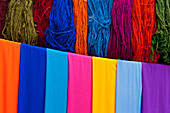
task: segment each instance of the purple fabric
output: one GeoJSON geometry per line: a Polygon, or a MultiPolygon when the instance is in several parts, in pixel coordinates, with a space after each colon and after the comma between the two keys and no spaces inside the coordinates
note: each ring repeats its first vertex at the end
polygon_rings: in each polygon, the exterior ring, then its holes
{"type": "Polygon", "coordinates": [[[152,64],[147,63],[143,63],[142,66],[142,72],[143,70],[142,79],[143,88],[142,107],[142,113],[170,113],[170,65],[152,64]]]}
{"type": "Polygon", "coordinates": [[[130,60],[132,56],[132,45],[131,40],[132,32],[131,27],[132,17],[131,19],[132,13],[132,4],[133,0],[114,0],[113,4],[112,13],[112,20],[111,29],[111,33],[109,41],[108,50],[108,57],[113,58],[119,59],[123,59],[130,60]]]}

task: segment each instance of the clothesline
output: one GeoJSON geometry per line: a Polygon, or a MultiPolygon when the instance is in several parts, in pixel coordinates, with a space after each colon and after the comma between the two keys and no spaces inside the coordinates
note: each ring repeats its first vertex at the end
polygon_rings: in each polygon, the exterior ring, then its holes
{"type": "Polygon", "coordinates": [[[169,95],[170,91],[170,66],[168,65],[155,64],[121,60],[112,59],[96,57],[80,55],[72,53],[64,52],[47,48],[43,48],[21,43],[14,42],[0,39],[0,105],[0,112],[5,113],[59,113],[110,113],[142,113],[169,113],[170,111],[169,95]]]}
{"type": "MultiPolygon", "coordinates": [[[[15,42],[15,41],[9,41],[9,42],[14,42],[19,44],[22,44],[18,42],[15,42]]],[[[124,61],[128,61],[128,62],[134,62],[134,61],[124,60],[124,61]]],[[[150,64],[158,64],[158,63],[149,63],[149,62],[146,62],[150,64]]],[[[113,59],[114,61],[115,59],[112,58],[106,58],[106,59],[113,59]]],[[[43,47],[34,46],[39,48],[43,48],[43,47]]],[[[77,55],[80,55],[76,53],[72,53],[77,55]]],[[[161,65],[168,65],[168,64],[161,64],[161,65]]],[[[71,52],[65,52],[65,53],[71,53],[71,52]]],[[[5,39],[0,39],[0,40],[5,40],[5,39]]],[[[121,59],[116,59],[116,60],[121,60],[121,59]]],[[[82,55],[82,56],[86,56],[86,55],[82,55]]],[[[103,57],[99,57],[99,58],[103,58],[103,57]]],[[[135,61],[135,62],[139,62],[139,61],[135,61]]],[[[57,50],[57,51],[60,51],[60,50],[57,50]]],[[[141,62],[141,63],[144,63],[144,62],[141,62]]],[[[8,41],[7,39],[6,41],[8,41]]],[[[49,49],[51,49],[50,47],[49,49]]],[[[55,49],[53,49],[54,51],[55,49]]],[[[63,51],[64,52],[64,51],[63,51]]]]}

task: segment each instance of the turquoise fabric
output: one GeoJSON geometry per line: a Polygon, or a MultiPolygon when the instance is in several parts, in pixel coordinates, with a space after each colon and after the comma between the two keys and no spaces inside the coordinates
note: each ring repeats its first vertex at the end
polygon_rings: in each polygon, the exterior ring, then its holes
{"type": "Polygon", "coordinates": [[[46,78],[46,87],[45,104],[45,113],[66,113],[67,111],[67,101],[68,83],[68,53],[55,50],[49,49],[47,49],[47,61],[46,78]]]}
{"type": "Polygon", "coordinates": [[[142,66],[141,62],[137,62],[118,60],[117,63],[117,72],[116,95],[116,113],[141,113],[141,108],[142,90],[142,66]]]}

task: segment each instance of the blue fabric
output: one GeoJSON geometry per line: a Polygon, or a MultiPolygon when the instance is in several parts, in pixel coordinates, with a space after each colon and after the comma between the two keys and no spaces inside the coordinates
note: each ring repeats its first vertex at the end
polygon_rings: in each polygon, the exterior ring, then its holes
{"type": "Polygon", "coordinates": [[[44,113],[44,109],[45,91],[45,84],[46,66],[46,50],[47,49],[38,47],[25,44],[22,43],[21,46],[20,65],[19,87],[18,108],[18,113],[44,113]]]}
{"type": "Polygon", "coordinates": [[[68,83],[68,53],[64,52],[56,51],[58,50],[47,49],[47,69],[46,74],[46,89],[45,106],[45,113],[66,113],[67,111],[67,101],[68,83]]]}
{"type": "Polygon", "coordinates": [[[107,56],[107,52],[109,41],[111,28],[112,14],[113,0],[88,0],[88,17],[89,15],[88,24],[88,35],[87,46],[88,54],[94,56],[106,57],[107,56]]]}
{"type": "Polygon", "coordinates": [[[116,92],[116,113],[141,113],[141,108],[142,90],[142,66],[141,62],[134,62],[130,61],[117,60],[117,75],[116,92]]]}
{"type": "Polygon", "coordinates": [[[73,52],[75,51],[74,47],[74,43],[76,42],[75,30],[74,26],[75,28],[73,17],[73,13],[72,9],[73,5],[72,0],[54,0],[50,14],[49,20],[50,22],[50,26],[46,29],[45,36],[46,34],[47,45],[51,48],[64,51],[69,51],[73,52]]]}

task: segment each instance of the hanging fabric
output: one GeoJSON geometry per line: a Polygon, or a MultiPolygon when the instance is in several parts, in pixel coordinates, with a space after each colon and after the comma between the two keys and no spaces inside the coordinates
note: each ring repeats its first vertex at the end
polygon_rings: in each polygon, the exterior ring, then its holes
{"type": "Polygon", "coordinates": [[[37,40],[38,36],[36,31],[33,19],[33,11],[32,13],[33,5],[33,0],[11,0],[9,3],[8,9],[6,17],[5,26],[3,30],[3,32],[4,38],[10,40],[25,43],[33,45],[35,45],[37,44],[37,40]]]}
{"type": "Polygon", "coordinates": [[[33,18],[37,26],[36,25],[36,29],[38,32],[38,46],[46,47],[46,39],[44,35],[46,28],[50,25],[49,21],[49,17],[53,1],[54,0],[34,0],[35,6],[34,4],[33,11],[34,16],[33,18]]]}
{"type": "Polygon", "coordinates": [[[155,52],[154,52],[152,61],[150,57],[151,51],[151,43],[152,37],[155,33],[156,29],[156,23],[155,6],[155,0],[135,0],[133,1],[132,12],[132,28],[133,32],[132,36],[133,54],[133,58],[131,59],[135,61],[150,62],[157,62],[157,58],[159,57],[159,54],[155,52]]]}
{"type": "Polygon", "coordinates": [[[19,76],[20,58],[20,44],[15,42],[8,41],[1,39],[0,40],[0,113],[17,113],[18,101],[18,94],[19,76]]]}
{"type": "Polygon", "coordinates": [[[90,0],[86,3],[88,3],[88,14],[89,18],[88,23],[88,46],[88,54],[94,56],[106,57],[107,56],[107,52],[109,40],[110,34],[110,28],[112,16],[111,17],[112,13],[113,0],[90,0]]]}
{"type": "Polygon", "coordinates": [[[152,47],[152,52],[151,56],[153,57],[154,49],[159,53],[160,53],[160,55],[159,62],[162,63],[170,64],[170,1],[168,0],[156,0],[156,12],[158,19],[157,17],[157,22],[158,26],[157,31],[156,30],[155,34],[152,39],[152,44],[151,49],[152,47]]]}
{"type": "Polygon", "coordinates": [[[56,51],[58,50],[47,49],[47,54],[46,79],[46,86],[45,103],[45,113],[66,113],[67,111],[67,100],[68,82],[68,53],[64,52],[56,51]]]}
{"type": "Polygon", "coordinates": [[[92,57],[88,56],[84,56],[70,53],[68,54],[69,62],[69,76],[68,93],[68,103],[67,113],[91,113],[92,111],[92,57]]]}
{"type": "Polygon", "coordinates": [[[9,1],[7,0],[0,0],[0,38],[3,38],[2,32],[5,25],[6,14],[8,6],[9,1]]]}
{"type": "Polygon", "coordinates": [[[143,87],[142,92],[142,113],[170,113],[170,77],[170,66],[168,65],[152,64],[146,63],[142,63],[142,83],[143,87]]]}
{"type": "Polygon", "coordinates": [[[113,58],[120,59],[124,59],[129,60],[131,59],[133,50],[132,51],[132,47],[133,49],[131,39],[132,34],[131,25],[132,21],[131,17],[132,13],[132,6],[133,0],[114,0],[113,4],[112,13],[112,20],[111,29],[111,33],[109,41],[108,50],[108,57],[113,58]]]}
{"type": "Polygon", "coordinates": [[[88,22],[88,18],[87,5],[87,1],[85,0],[73,0],[73,8],[74,22],[76,26],[76,37],[75,52],[79,54],[87,55],[87,33],[88,25],[87,27],[88,22]]]}
{"type": "Polygon", "coordinates": [[[116,90],[116,113],[141,113],[141,108],[142,90],[142,66],[141,62],[137,62],[118,60],[117,63],[117,73],[116,90]]]}
{"type": "Polygon", "coordinates": [[[93,91],[92,95],[93,93],[92,107],[93,105],[92,112],[95,113],[115,113],[116,94],[116,78],[117,64],[117,60],[103,58],[93,57],[93,91]]]}
{"type": "Polygon", "coordinates": [[[44,109],[45,91],[45,86],[46,68],[46,50],[47,49],[38,47],[25,44],[22,43],[21,45],[20,66],[19,87],[18,104],[18,113],[44,113],[44,109]]]}
{"type": "Polygon", "coordinates": [[[54,0],[53,5],[51,10],[49,19],[50,21],[50,26],[46,29],[45,36],[46,34],[47,45],[51,48],[60,50],[65,51],[69,51],[74,52],[74,44],[76,41],[75,32],[75,28],[73,17],[73,13],[72,9],[73,5],[72,0],[54,0]]]}

